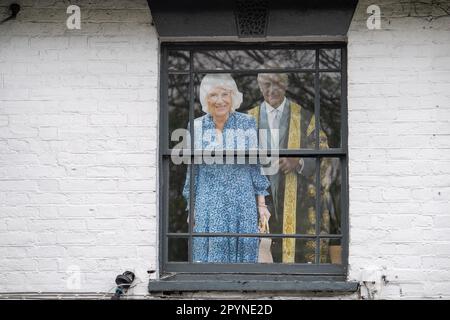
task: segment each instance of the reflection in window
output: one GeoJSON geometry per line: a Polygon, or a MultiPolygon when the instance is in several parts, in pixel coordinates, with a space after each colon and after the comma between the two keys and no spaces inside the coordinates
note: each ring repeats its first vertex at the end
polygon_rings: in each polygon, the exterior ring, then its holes
{"type": "Polygon", "coordinates": [[[321,110],[320,114],[321,128],[325,134],[321,138],[321,142],[320,149],[335,148],[340,148],[341,111],[341,78],[340,73],[320,73],[320,106],[321,110]]]}
{"type": "Polygon", "coordinates": [[[338,69],[340,68],[341,58],[341,50],[339,49],[321,49],[323,50],[319,50],[319,68],[322,69],[338,69]]]}
{"type": "Polygon", "coordinates": [[[189,70],[190,56],[189,51],[169,51],[168,58],[168,69],[174,71],[185,71],[189,70]]]}
{"type": "Polygon", "coordinates": [[[267,63],[273,61],[277,61],[282,69],[292,68],[301,69],[313,69],[315,65],[315,50],[240,50],[218,50],[216,51],[202,51],[194,53],[194,68],[197,70],[213,70],[217,69],[230,70],[241,70],[264,69],[268,69],[267,63]]]}
{"type": "Polygon", "coordinates": [[[323,233],[330,234],[341,234],[341,183],[342,185],[341,176],[341,164],[339,158],[322,158],[320,161],[320,166],[321,204],[322,211],[321,216],[321,227],[323,233]]]}
{"type": "Polygon", "coordinates": [[[184,233],[188,232],[187,213],[186,209],[187,205],[182,195],[183,185],[179,182],[184,180],[186,176],[187,170],[187,165],[174,165],[171,161],[169,164],[169,221],[168,228],[170,233],[184,233]]]}
{"type": "Polygon", "coordinates": [[[187,262],[188,260],[188,239],[186,238],[169,238],[168,243],[168,261],[173,262],[187,262]]]}
{"type": "Polygon", "coordinates": [[[173,148],[177,143],[176,141],[172,141],[171,137],[174,130],[181,128],[186,128],[189,121],[189,75],[169,75],[168,82],[168,103],[169,125],[168,139],[169,141],[169,148],[173,148]]]}

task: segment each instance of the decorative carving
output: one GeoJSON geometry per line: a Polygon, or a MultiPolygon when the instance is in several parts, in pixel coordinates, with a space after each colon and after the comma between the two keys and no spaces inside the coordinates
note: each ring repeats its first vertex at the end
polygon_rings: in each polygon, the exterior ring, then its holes
{"type": "Polygon", "coordinates": [[[235,0],[235,16],[238,29],[238,37],[263,37],[266,35],[266,31],[268,22],[268,0],[235,0]]]}

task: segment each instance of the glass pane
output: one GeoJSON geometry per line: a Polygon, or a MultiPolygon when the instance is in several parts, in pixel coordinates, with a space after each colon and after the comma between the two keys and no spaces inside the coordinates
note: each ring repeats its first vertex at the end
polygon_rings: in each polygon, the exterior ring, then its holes
{"type": "Polygon", "coordinates": [[[262,263],[266,264],[279,263],[289,264],[296,263],[315,264],[315,259],[316,242],[315,238],[306,239],[292,238],[271,238],[243,237],[221,236],[213,237],[204,236],[202,237],[193,237],[193,263],[262,263]]]}
{"type": "Polygon", "coordinates": [[[340,73],[320,73],[320,106],[321,104],[320,115],[321,130],[320,137],[320,149],[337,148],[341,146],[340,130],[341,124],[341,78],[340,73]]]}
{"type": "Polygon", "coordinates": [[[174,148],[177,144],[183,142],[175,130],[180,129],[186,129],[189,121],[189,75],[168,75],[168,104],[169,126],[169,133],[168,137],[169,141],[169,148],[174,148]]]}
{"type": "Polygon", "coordinates": [[[206,74],[195,74],[194,77],[194,119],[196,119],[206,114],[203,110],[202,106],[200,102],[200,85],[202,80],[205,75],[206,74]]]}
{"type": "MultiPolygon", "coordinates": [[[[196,164],[196,185],[194,223],[193,233],[258,233],[258,212],[255,194],[268,189],[269,181],[261,172],[256,164],[196,164]]],[[[218,236],[220,237],[194,237],[193,250],[193,260],[199,262],[235,263],[255,262],[253,258],[256,243],[253,238],[244,241],[218,236]]]]}
{"type": "Polygon", "coordinates": [[[266,198],[266,203],[271,214],[269,221],[269,225],[271,233],[280,234],[301,234],[316,235],[316,212],[315,208],[316,200],[316,189],[315,185],[316,177],[316,159],[312,158],[300,158],[292,157],[278,159],[278,171],[272,175],[267,175],[270,182],[269,194],[266,198]]]}
{"type": "MultiPolygon", "coordinates": [[[[258,84],[257,75],[238,74],[234,74],[230,76],[235,82],[237,86],[238,91],[242,93],[242,102],[235,111],[245,113],[249,110],[261,104],[264,100],[264,98],[258,84]]],[[[200,86],[202,79],[208,74],[197,74],[194,79],[195,79],[195,102],[196,110],[195,114],[197,118],[198,117],[206,114],[202,109],[200,98],[200,86]]],[[[209,77],[214,77],[214,74],[209,74],[209,77]]],[[[207,107],[204,108],[207,110],[207,107]]]]}
{"type": "Polygon", "coordinates": [[[188,166],[184,164],[175,165],[171,160],[169,163],[169,192],[168,196],[169,202],[169,214],[168,229],[170,233],[184,233],[188,232],[188,222],[187,224],[188,213],[187,209],[190,203],[183,197],[183,189],[184,185],[183,183],[185,179],[188,166]]]}
{"type": "MultiPolygon", "coordinates": [[[[315,255],[316,241],[314,238],[308,239],[282,238],[272,238],[272,248],[271,252],[273,259],[273,263],[283,263],[287,264],[292,263],[298,263],[315,264],[315,255]]],[[[265,257],[267,255],[262,253],[261,257],[265,257]]]]}
{"type": "MultiPolygon", "coordinates": [[[[229,77],[238,90],[231,90],[231,98],[227,103],[227,112],[231,112],[235,107],[238,112],[250,114],[255,117],[261,134],[260,146],[264,149],[274,148],[279,149],[314,149],[315,145],[314,114],[314,73],[262,73],[257,75],[238,74],[234,75],[224,74],[200,74],[195,77],[195,114],[196,118],[203,116],[210,110],[214,111],[215,102],[206,98],[210,95],[215,95],[218,89],[221,93],[224,89],[220,86],[221,78],[229,77]],[[214,83],[218,85],[213,86],[208,84],[214,83]],[[278,133],[278,139],[275,134],[278,133]],[[234,102],[240,100],[235,104],[234,102]]],[[[209,120],[209,128],[215,128],[209,120]]],[[[223,103],[221,98],[217,105],[223,103]]]]}
{"type": "Polygon", "coordinates": [[[258,261],[259,239],[255,237],[233,237],[230,236],[226,237],[193,237],[193,263],[257,263],[258,261]]]}
{"type": "Polygon", "coordinates": [[[258,104],[259,108],[247,111],[250,113],[256,114],[258,118],[258,128],[263,129],[270,135],[261,147],[280,149],[314,149],[314,130],[312,130],[314,125],[314,75],[311,73],[301,73],[265,74],[263,73],[258,75],[257,81],[260,92],[259,100],[258,104]],[[278,132],[278,138],[273,134],[278,132]]]}
{"type": "Polygon", "coordinates": [[[339,69],[340,67],[341,55],[341,49],[323,49],[319,50],[319,68],[322,69],[339,69]]]}
{"type": "Polygon", "coordinates": [[[320,170],[321,196],[320,204],[321,206],[321,233],[330,234],[341,234],[341,175],[341,163],[339,158],[322,158],[320,170]]]}
{"type": "Polygon", "coordinates": [[[315,50],[216,50],[214,51],[202,51],[194,53],[193,63],[196,70],[215,70],[219,69],[226,70],[241,70],[264,69],[292,68],[313,69],[315,64],[315,50]]]}
{"type": "Polygon", "coordinates": [[[186,238],[169,238],[168,241],[168,261],[171,262],[188,262],[188,239],[186,238]]]}
{"type": "Polygon", "coordinates": [[[169,71],[188,71],[189,69],[189,59],[190,55],[189,51],[169,51],[168,56],[168,67],[169,71]]]}
{"type": "Polygon", "coordinates": [[[320,263],[323,264],[342,264],[342,252],[341,239],[321,239],[320,252],[320,263]]]}

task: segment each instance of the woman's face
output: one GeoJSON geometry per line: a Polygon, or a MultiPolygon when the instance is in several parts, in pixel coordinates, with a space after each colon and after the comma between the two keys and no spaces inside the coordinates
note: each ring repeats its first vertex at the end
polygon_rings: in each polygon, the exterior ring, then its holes
{"type": "Polygon", "coordinates": [[[226,89],[222,87],[215,87],[209,91],[206,98],[209,112],[212,116],[223,116],[227,114],[231,111],[232,101],[232,97],[231,90],[226,89]]]}

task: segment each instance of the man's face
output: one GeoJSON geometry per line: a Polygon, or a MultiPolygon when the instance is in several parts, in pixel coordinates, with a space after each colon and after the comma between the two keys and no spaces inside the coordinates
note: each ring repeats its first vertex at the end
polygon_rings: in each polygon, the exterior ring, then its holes
{"type": "Polygon", "coordinates": [[[277,74],[266,74],[258,76],[258,80],[259,86],[262,93],[265,101],[271,106],[275,108],[281,105],[284,99],[287,85],[285,81],[277,74]]]}

